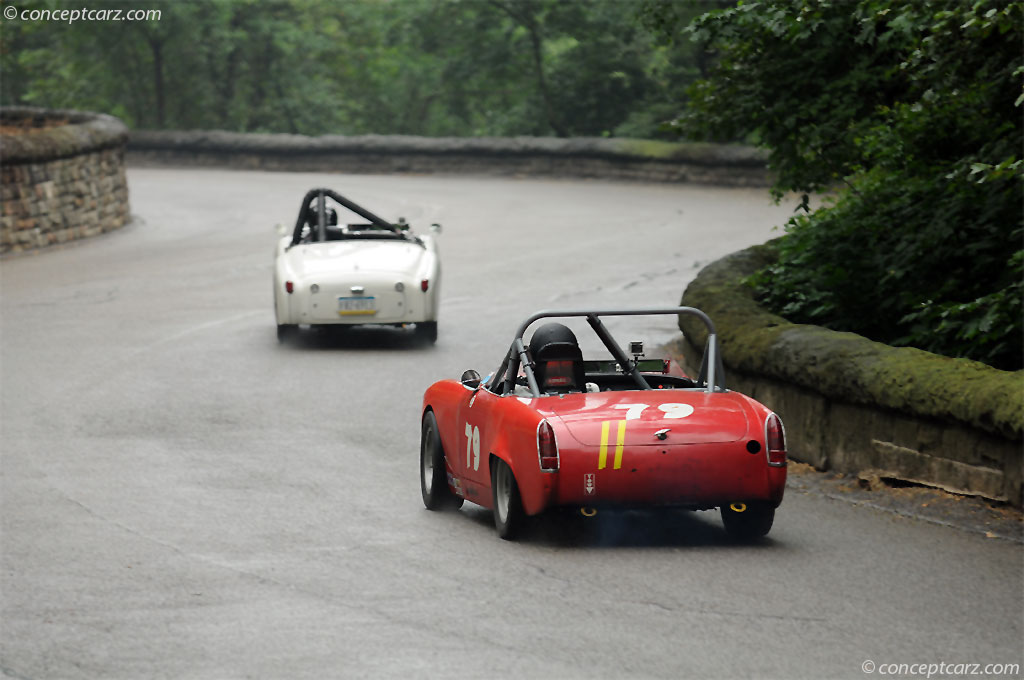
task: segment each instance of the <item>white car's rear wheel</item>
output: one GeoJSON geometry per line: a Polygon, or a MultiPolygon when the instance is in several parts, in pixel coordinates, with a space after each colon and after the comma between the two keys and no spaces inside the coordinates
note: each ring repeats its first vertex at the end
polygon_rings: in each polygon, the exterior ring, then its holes
{"type": "Polygon", "coordinates": [[[297,326],[292,324],[277,324],[277,338],[279,342],[284,342],[295,333],[297,326]]]}
{"type": "Polygon", "coordinates": [[[438,336],[437,321],[431,322],[417,322],[415,331],[417,336],[421,339],[432,344],[436,342],[438,336]]]}

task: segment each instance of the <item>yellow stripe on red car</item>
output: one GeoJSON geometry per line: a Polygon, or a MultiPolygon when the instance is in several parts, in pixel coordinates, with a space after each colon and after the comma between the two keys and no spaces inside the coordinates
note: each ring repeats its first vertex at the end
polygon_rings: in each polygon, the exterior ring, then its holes
{"type": "Polygon", "coordinates": [[[623,420],[619,421],[602,421],[601,428],[601,434],[598,465],[598,469],[605,469],[607,465],[607,458],[610,435],[610,427],[613,422],[617,422],[617,431],[613,465],[613,469],[620,469],[622,462],[622,456],[624,445],[626,426],[627,421],[623,420]]]}

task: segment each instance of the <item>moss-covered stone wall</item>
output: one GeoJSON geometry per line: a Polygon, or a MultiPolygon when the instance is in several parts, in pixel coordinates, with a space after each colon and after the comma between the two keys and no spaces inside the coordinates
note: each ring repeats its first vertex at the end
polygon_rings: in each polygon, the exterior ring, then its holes
{"type": "MultiPolygon", "coordinates": [[[[715,321],[726,369],[727,385],[753,396],[780,413],[786,425],[791,457],[818,467],[850,473],[867,472],[1022,505],[1022,460],[1024,456],[1024,372],[1003,372],[973,361],[944,357],[911,348],[894,348],[854,334],[792,323],[761,308],[742,280],[777,257],[771,243],[735,253],[704,268],[684,292],[681,304],[702,309],[715,321]]],[[[686,356],[698,356],[707,335],[702,325],[681,316],[686,356]]]]}
{"type": "Polygon", "coordinates": [[[708,144],[680,144],[647,140],[589,138],[433,138],[377,135],[312,137],[283,134],[246,134],[217,131],[133,131],[128,144],[128,160],[133,165],[166,165],[224,167],[246,169],[351,173],[441,173],[573,177],[709,184],[725,186],[768,186],[770,180],[763,153],[750,147],[708,144]]]}
{"type": "Polygon", "coordinates": [[[124,164],[124,148],[128,129],[116,118],[100,114],[30,108],[0,108],[0,249],[0,253],[30,249],[95,235],[118,228],[127,223],[130,214],[124,164]]]}

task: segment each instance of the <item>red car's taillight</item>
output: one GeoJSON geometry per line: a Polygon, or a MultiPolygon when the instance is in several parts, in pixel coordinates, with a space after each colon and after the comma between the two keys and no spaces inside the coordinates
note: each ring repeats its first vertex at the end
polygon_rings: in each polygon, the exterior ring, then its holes
{"type": "Polygon", "coordinates": [[[765,426],[766,432],[766,446],[769,465],[779,467],[786,465],[787,457],[784,426],[780,418],[774,412],[767,417],[765,426]]]}
{"type": "Polygon", "coordinates": [[[553,429],[547,421],[542,421],[538,427],[537,434],[537,440],[539,460],[541,470],[547,472],[556,472],[559,468],[559,462],[557,446],[553,429]]]}

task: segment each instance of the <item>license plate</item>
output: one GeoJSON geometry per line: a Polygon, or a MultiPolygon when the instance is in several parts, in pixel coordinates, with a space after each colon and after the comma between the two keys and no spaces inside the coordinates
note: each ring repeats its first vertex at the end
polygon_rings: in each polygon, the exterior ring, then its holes
{"type": "Polygon", "coordinates": [[[360,297],[356,298],[348,297],[338,297],[338,314],[343,316],[352,315],[371,315],[376,314],[376,306],[374,297],[360,297]]]}

